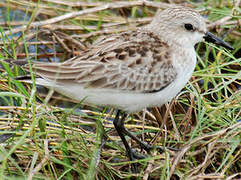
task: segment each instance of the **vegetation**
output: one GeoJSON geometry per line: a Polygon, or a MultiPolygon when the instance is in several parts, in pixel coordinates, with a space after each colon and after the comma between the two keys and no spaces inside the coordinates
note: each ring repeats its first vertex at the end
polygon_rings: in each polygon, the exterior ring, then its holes
{"type": "MultiPolygon", "coordinates": [[[[165,106],[147,109],[130,116],[126,122],[126,127],[149,143],[155,145],[178,148],[180,151],[165,150],[162,154],[155,149],[144,159],[138,161],[140,173],[136,175],[130,171],[130,162],[126,156],[124,148],[112,125],[115,112],[113,108],[88,106],[59,95],[35,84],[31,85],[15,80],[16,76],[26,74],[22,70],[16,67],[9,67],[6,63],[2,63],[0,85],[0,179],[127,179],[241,179],[241,61],[240,0],[206,0],[192,1],[188,0],[183,5],[199,10],[207,19],[208,29],[231,44],[236,50],[229,51],[213,45],[201,43],[197,45],[198,63],[190,82],[174,100],[165,106]]],[[[100,36],[124,31],[138,27],[150,22],[158,7],[164,9],[175,3],[180,4],[180,0],[154,1],[94,1],[90,2],[61,0],[0,0],[0,32],[1,36],[0,47],[0,61],[8,58],[19,59],[27,59],[31,61],[63,61],[78,54],[85,49],[96,39],[100,36]]],[[[131,145],[141,152],[140,148],[128,138],[131,145]]],[[[31,78],[34,79],[34,72],[31,72],[31,78]]]]}

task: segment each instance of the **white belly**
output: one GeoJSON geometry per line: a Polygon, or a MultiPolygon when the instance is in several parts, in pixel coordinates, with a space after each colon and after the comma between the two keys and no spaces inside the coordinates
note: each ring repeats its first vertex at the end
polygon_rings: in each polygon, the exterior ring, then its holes
{"type": "Polygon", "coordinates": [[[93,104],[98,105],[115,107],[124,110],[128,112],[134,112],[139,111],[147,107],[159,106],[169,101],[178,94],[185,85],[190,78],[191,73],[181,76],[172,83],[167,87],[159,92],[141,94],[143,93],[120,92],[109,90],[93,90],[83,89],[82,87],[73,84],[68,86],[56,87],[54,88],[56,91],[69,97],[70,98],[80,101],[84,100],[85,103],[93,104]]]}

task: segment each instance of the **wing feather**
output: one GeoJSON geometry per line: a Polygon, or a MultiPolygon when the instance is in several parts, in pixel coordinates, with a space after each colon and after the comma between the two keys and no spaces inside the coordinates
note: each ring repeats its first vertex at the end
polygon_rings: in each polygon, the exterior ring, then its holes
{"type": "MultiPolygon", "coordinates": [[[[150,32],[146,31],[137,31],[127,32],[116,35],[109,38],[105,38],[94,44],[89,50],[85,51],[80,55],[69,60],[63,63],[37,63],[34,67],[38,75],[44,79],[53,80],[59,83],[71,82],[76,84],[76,83],[85,88],[100,88],[140,93],[156,92],[168,86],[176,77],[177,73],[172,63],[170,53],[171,49],[168,45],[160,40],[157,36],[150,32]]],[[[26,65],[24,69],[28,69],[26,65]]]]}

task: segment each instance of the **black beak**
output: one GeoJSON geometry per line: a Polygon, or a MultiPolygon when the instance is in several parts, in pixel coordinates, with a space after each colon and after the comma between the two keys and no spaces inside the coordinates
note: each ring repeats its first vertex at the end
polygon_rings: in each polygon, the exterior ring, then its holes
{"type": "Polygon", "coordinates": [[[208,32],[206,32],[204,37],[205,41],[213,43],[224,47],[231,50],[234,50],[234,48],[230,45],[221,39],[217,37],[211,33],[207,31],[208,32]]]}

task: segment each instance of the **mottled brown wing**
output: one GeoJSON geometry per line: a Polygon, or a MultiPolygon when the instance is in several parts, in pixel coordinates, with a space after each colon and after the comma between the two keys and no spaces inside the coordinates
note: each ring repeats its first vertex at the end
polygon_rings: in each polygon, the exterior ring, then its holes
{"type": "Polygon", "coordinates": [[[140,92],[154,92],[162,89],[172,82],[175,78],[177,73],[171,62],[170,49],[168,45],[159,40],[160,39],[151,32],[139,31],[132,31],[109,37],[106,38],[96,43],[88,50],[84,52],[78,57],[73,58],[63,63],[39,63],[35,66],[37,74],[46,79],[53,80],[60,83],[77,83],[86,88],[103,88],[123,91],[140,92]]]}
{"type": "Polygon", "coordinates": [[[76,79],[78,83],[85,84],[85,88],[102,88],[120,90],[124,91],[139,92],[145,93],[158,91],[162,89],[171,83],[175,79],[176,73],[174,68],[166,63],[162,63],[156,70],[147,65],[142,67],[135,66],[137,67],[133,68],[134,64],[123,64],[119,65],[117,64],[112,64],[108,65],[101,63],[102,64],[95,65],[95,67],[88,72],[86,72],[77,77],[76,79]]]}

